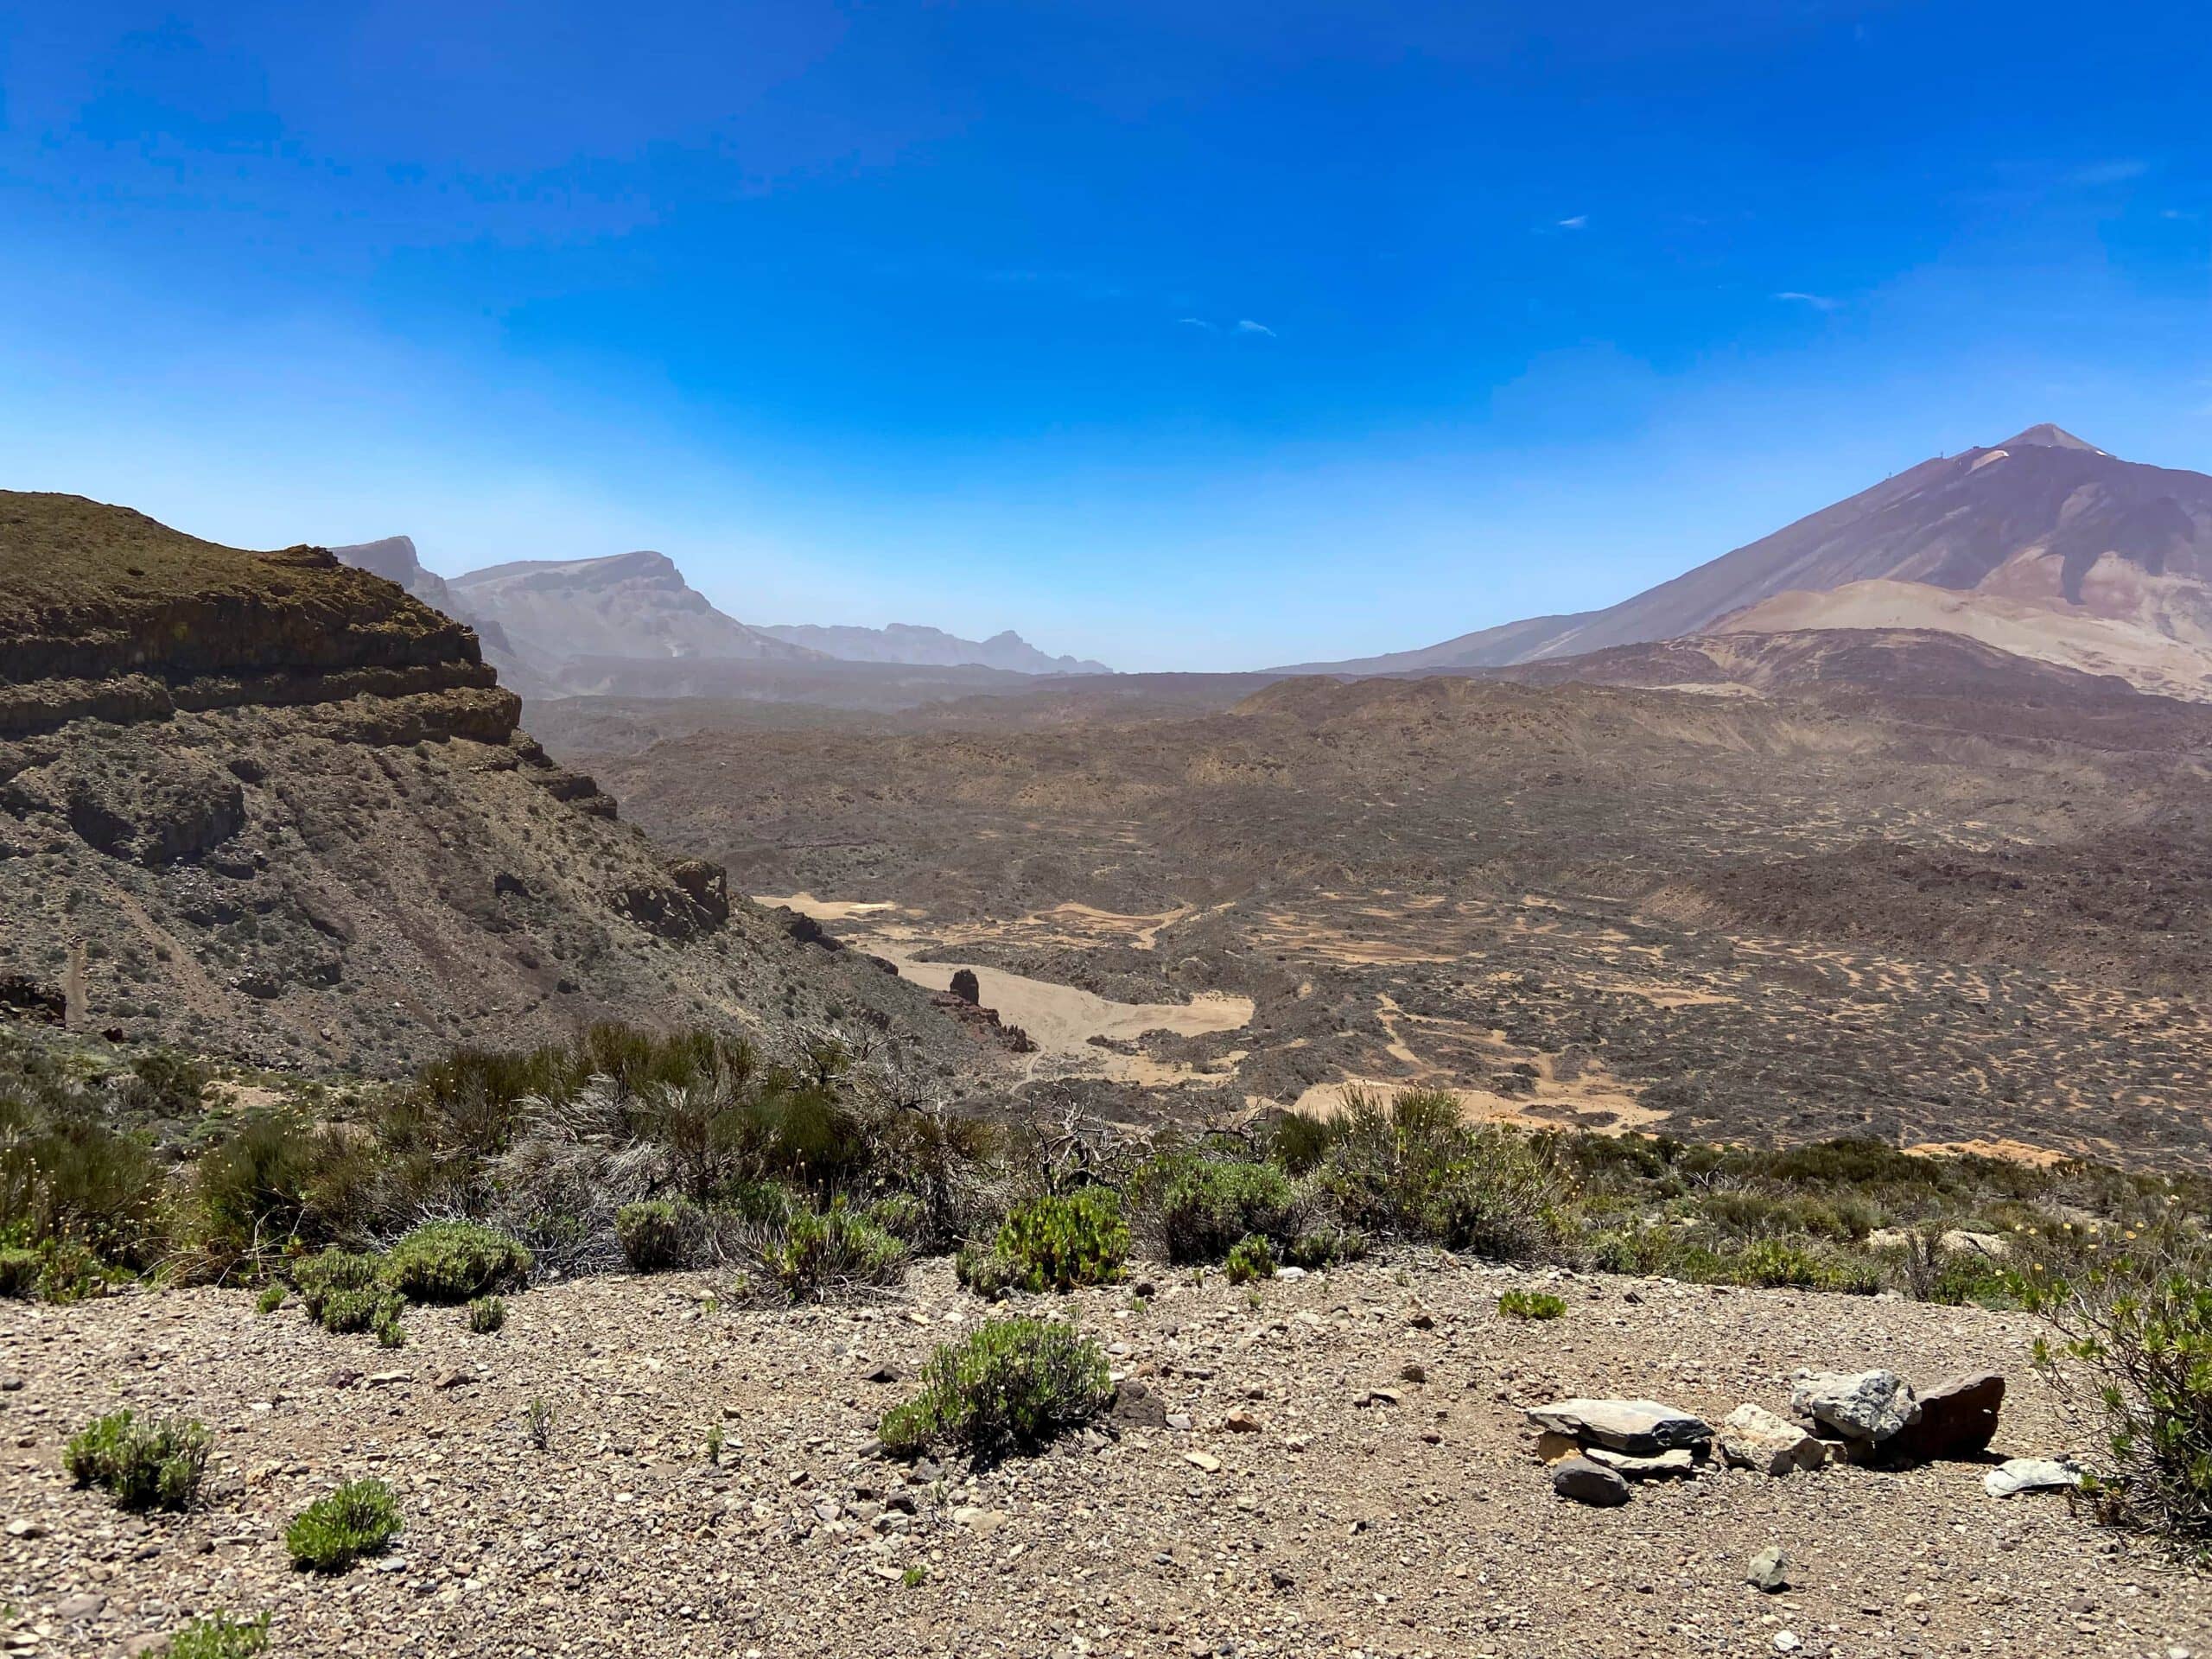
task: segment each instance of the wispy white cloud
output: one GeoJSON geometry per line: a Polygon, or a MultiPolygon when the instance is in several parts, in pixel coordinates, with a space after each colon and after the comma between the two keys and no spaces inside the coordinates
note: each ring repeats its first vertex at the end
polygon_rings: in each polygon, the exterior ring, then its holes
{"type": "Polygon", "coordinates": [[[1590,218],[1586,213],[1562,219],[1557,221],[1558,228],[1567,230],[1580,230],[1586,227],[1590,218]]]}
{"type": "Polygon", "coordinates": [[[1255,335],[1275,338],[1275,332],[1266,325],[1249,319],[1241,319],[1235,324],[1235,333],[1241,334],[1255,335]]]}
{"type": "Polygon", "coordinates": [[[1207,332],[1217,332],[1217,325],[1206,320],[1194,316],[1184,316],[1177,319],[1178,325],[1194,327],[1207,332]]]}
{"type": "Polygon", "coordinates": [[[1840,302],[1834,298],[1808,292],[1794,290],[1784,290],[1775,293],[1771,297],[1777,301],[1802,303],[1824,312],[1832,311],[1839,308],[1840,302]]]}

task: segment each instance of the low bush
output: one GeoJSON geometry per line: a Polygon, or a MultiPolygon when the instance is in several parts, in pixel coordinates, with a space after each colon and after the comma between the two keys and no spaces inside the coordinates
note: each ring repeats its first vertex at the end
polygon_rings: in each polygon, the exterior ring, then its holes
{"type": "Polygon", "coordinates": [[[818,1300],[842,1289],[895,1285],[903,1279],[907,1262],[906,1246],[861,1214],[835,1205],[825,1212],[802,1212],[793,1217],[783,1236],[762,1249],[762,1266],[791,1302],[818,1300]]]}
{"type": "Polygon", "coordinates": [[[79,1484],[102,1488],[111,1494],[118,1506],[127,1510],[183,1510],[197,1497],[213,1439],[202,1423],[188,1420],[141,1421],[132,1410],[124,1409],[97,1419],[69,1440],[64,1450],[65,1468],[79,1484]]]}
{"type": "Polygon", "coordinates": [[[690,1265],[701,1230],[699,1214],[693,1206],[658,1198],[620,1206],[615,1219],[615,1232],[626,1261],[637,1273],[648,1274],[672,1270],[690,1265]]]}
{"type": "Polygon", "coordinates": [[[24,1248],[0,1248],[0,1298],[29,1300],[37,1293],[43,1269],[43,1257],[38,1250],[24,1248]]]}
{"type": "Polygon", "coordinates": [[[496,1335],[505,1325],[507,1312],[505,1301],[499,1296],[486,1296],[469,1301],[467,1309],[467,1325],[471,1332],[480,1335],[496,1335]]]}
{"type": "Polygon", "coordinates": [[[1178,1158],[1157,1181],[1157,1194],[1153,1201],[1167,1260],[1179,1265],[1222,1261],[1242,1239],[1255,1235],[1270,1241],[1287,1240],[1294,1234],[1295,1189],[1283,1170],[1272,1164],[1240,1160],[1178,1158]]]}
{"type": "Polygon", "coordinates": [[[1117,1195],[1110,1189],[1090,1185],[1067,1195],[1045,1195],[1014,1208],[1000,1229],[989,1253],[992,1262],[973,1257],[962,1281],[985,1294],[979,1281],[1034,1293],[1113,1282],[1119,1279],[1129,1249],[1129,1234],[1117,1195]]]}
{"type": "Polygon", "coordinates": [[[362,1557],[381,1553],[401,1528],[397,1502],[385,1484],[373,1478],[352,1481],[308,1506],[288,1525],[285,1544],[295,1567],[325,1573],[340,1573],[362,1557]]]}
{"type": "Polygon", "coordinates": [[[2036,1366],[2074,1408],[2103,1421],[2107,1457],[2087,1486],[2088,1494],[2103,1520],[2159,1533],[2199,1558],[2212,1556],[2212,1261],[2199,1241],[2181,1247],[2161,1238],[2139,1252],[2053,1284],[2030,1274],[2021,1288],[2029,1306],[2051,1325],[2056,1341],[2038,1337],[2034,1353],[2036,1366]]]}
{"type": "Polygon", "coordinates": [[[256,1298],[256,1309],[258,1313],[265,1316],[279,1310],[287,1300],[288,1291],[283,1284],[272,1284],[264,1288],[256,1298]]]}
{"type": "Polygon", "coordinates": [[[1558,1253],[1569,1230],[1567,1193],[1560,1178],[1529,1140],[1493,1128],[1471,1129],[1460,1122],[1456,1098],[1443,1090],[1403,1090],[1386,1105],[1363,1092],[1350,1096],[1316,1175],[1347,1225],[1424,1242],[1495,1260],[1517,1262],[1544,1260],[1558,1253]]]}
{"type": "Polygon", "coordinates": [[[1363,1234],[1331,1224],[1306,1230],[1293,1239],[1283,1252],[1285,1264],[1312,1271],[1363,1259],[1369,1252],[1369,1241],[1363,1234]]]}
{"type": "Polygon", "coordinates": [[[924,1365],[917,1397],[886,1413],[879,1427],[881,1443],[893,1456],[913,1457],[940,1447],[956,1450],[982,1463],[1015,1451],[1033,1449],[1096,1414],[1113,1396],[1107,1361],[1096,1344],[1062,1322],[1012,1318],[988,1323],[963,1340],[939,1346],[924,1365]]]}
{"type": "Polygon", "coordinates": [[[1497,1306],[1501,1314],[1516,1319],[1535,1321],[1547,1321],[1564,1317],[1568,1306],[1563,1299],[1553,1294],[1511,1288],[1498,1297],[1497,1306]]]}
{"type": "Polygon", "coordinates": [[[219,1611],[194,1620],[174,1633],[164,1650],[168,1659],[251,1659],[266,1649],[270,1616],[265,1611],[254,1620],[234,1621],[219,1611]]]}
{"type": "Polygon", "coordinates": [[[901,1192],[888,1194],[869,1204],[864,1214],[872,1224],[911,1248],[925,1243],[931,1231],[931,1220],[925,1200],[914,1193],[901,1192]]]}
{"type": "Polygon", "coordinates": [[[1272,1278],[1278,1268],[1271,1245],[1265,1237],[1254,1233],[1240,1240],[1228,1252],[1225,1265],[1226,1278],[1233,1285],[1243,1285],[1272,1278]]]}
{"type": "Polygon", "coordinates": [[[389,1282],[410,1302],[459,1304],[496,1291],[521,1288],[534,1265],[530,1252],[515,1240],[490,1227],[467,1221],[441,1221],[417,1227],[403,1236],[383,1258],[383,1272],[389,1282]]]}

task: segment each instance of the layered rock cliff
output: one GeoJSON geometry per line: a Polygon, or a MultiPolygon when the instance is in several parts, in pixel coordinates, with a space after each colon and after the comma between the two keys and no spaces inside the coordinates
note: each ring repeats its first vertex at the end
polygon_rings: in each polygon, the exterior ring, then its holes
{"type": "Polygon", "coordinates": [[[0,493],[0,980],[54,989],[81,945],[89,1023],[138,1039],[183,1041],[274,1063],[397,1071],[461,1040],[501,1046],[563,1035],[589,1019],[857,1025],[964,1069],[972,1045],[918,992],[868,963],[793,941],[776,916],[729,896],[718,868],[663,855],[588,778],[555,766],[518,725],[518,701],[498,683],[472,630],[320,549],[254,554],[195,540],[135,512],[65,496],[0,493]]]}

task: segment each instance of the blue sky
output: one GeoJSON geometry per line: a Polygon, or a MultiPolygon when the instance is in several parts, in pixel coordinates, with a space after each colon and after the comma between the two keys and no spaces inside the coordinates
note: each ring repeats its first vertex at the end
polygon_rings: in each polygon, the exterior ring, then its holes
{"type": "Polygon", "coordinates": [[[1606,603],[1920,460],[2050,418],[2131,458],[2212,469],[2212,25],[2200,6],[1899,3],[1309,4],[1303,0],[845,5],[473,3],[0,3],[0,484],[123,500],[200,534],[256,546],[412,533],[433,569],[658,547],[742,619],[1002,628],[1129,668],[1240,666],[1409,646],[1517,615],[1606,603]]]}

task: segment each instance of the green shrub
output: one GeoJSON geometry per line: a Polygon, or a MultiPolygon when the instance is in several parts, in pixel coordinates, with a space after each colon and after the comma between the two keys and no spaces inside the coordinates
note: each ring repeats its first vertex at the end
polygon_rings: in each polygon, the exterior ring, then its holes
{"type": "Polygon", "coordinates": [[[1556,1294],[1512,1288],[1498,1297],[1497,1306],[1501,1315],[1525,1320],[1544,1321],[1562,1318],[1567,1313],[1567,1303],[1556,1294]]]}
{"type": "Polygon", "coordinates": [[[107,1490],[119,1507],[128,1510],[187,1509],[194,1499],[202,1480],[212,1441],[207,1427],[194,1420],[140,1421],[133,1411],[125,1409],[97,1419],[66,1443],[64,1465],[77,1484],[107,1490]]]}
{"type": "Polygon", "coordinates": [[[265,1287],[256,1298],[257,1313],[263,1315],[273,1313],[282,1307],[287,1299],[288,1290],[283,1284],[273,1284],[265,1287]]]}
{"type": "Polygon", "coordinates": [[[1168,1260],[1178,1265],[1221,1261],[1241,1239],[1255,1235],[1271,1240],[1290,1236],[1296,1196],[1289,1179],[1274,1165],[1249,1161],[1179,1160],[1161,1184],[1156,1201],[1160,1230],[1168,1260]]]}
{"type": "Polygon", "coordinates": [[[219,1611],[193,1621],[173,1634],[165,1650],[167,1659],[251,1659],[266,1649],[270,1616],[265,1611],[256,1619],[238,1623],[219,1611]]]}
{"type": "Polygon", "coordinates": [[[312,1503],[291,1522],[286,1531],[286,1548],[296,1567],[326,1573],[341,1572],[362,1557],[382,1552],[402,1526],[397,1501],[385,1484],[373,1478],[353,1481],[312,1503]]]}
{"type": "Polygon", "coordinates": [[[530,1252],[512,1238],[483,1224],[462,1221],[427,1223],[402,1236],[383,1260],[384,1275],[410,1302],[459,1304],[493,1292],[522,1287],[533,1265],[530,1252]]]}
{"type": "Polygon", "coordinates": [[[44,1266],[44,1258],[38,1250],[22,1248],[0,1248],[0,1298],[28,1300],[35,1296],[38,1289],[44,1266]]]}
{"type": "Polygon", "coordinates": [[[1069,1195],[1045,1195],[1018,1206],[1007,1215],[991,1248],[995,1263],[971,1262],[970,1288],[977,1277],[1034,1293],[1113,1282],[1119,1278],[1129,1249],[1129,1236],[1118,1197],[1109,1188],[1090,1185],[1069,1195]]]}
{"type": "Polygon", "coordinates": [[[963,1245],[955,1258],[957,1281],[964,1287],[984,1300],[995,1300],[1025,1285],[1027,1271],[1010,1256],[1000,1255],[993,1246],[971,1243],[963,1245]]]}
{"type": "Polygon", "coordinates": [[[1278,1268],[1270,1243],[1265,1237],[1254,1234],[1247,1236],[1232,1247],[1227,1255],[1225,1271],[1229,1282],[1233,1285],[1242,1285],[1272,1278],[1278,1268]]]}
{"type": "Polygon", "coordinates": [[[2021,1292],[2031,1307],[2050,1323],[2056,1340],[2037,1338],[2034,1363],[2070,1405],[2102,1420],[2108,1457],[2087,1485],[2088,1493],[2101,1519],[2164,1535],[2199,1558],[2212,1556],[2212,1262],[2200,1240],[2177,1249],[2164,1240],[2144,1242],[2152,1248],[2054,1284],[2024,1274],[2021,1292]]]}
{"type": "Polygon", "coordinates": [[[690,1262],[700,1229],[698,1212],[691,1206],[662,1199],[624,1205],[616,1213],[615,1232],[625,1258],[634,1271],[645,1274],[683,1268],[690,1262]]]}
{"type": "Polygon", "coordinates": [[[1387,1106],[1363,1092],[1350,1096],[1319,1173],[1319,1180],[1346,1223],[1361,1230],[1419,1240],[1500,1261],[1542,1260],[1556,1254],[1568,1232],[1567,1191],[1549,1165],[1528,1139],[1494,1128],[1471,1129],[1460,1122],[1457,1099],[1443,1090],[1401,1091],[1387,1106]]]}
{"type": "Polygon", "coordinates": [[[1344,1262],[1363,1260],[1369,1252],[1369,1242],[1363,1234],[1331,1224],[1304,1230],[1290,1242],[1284,1253],[1285,1264],[1310,1271],[1326,1268],[1344,1262]]]}
{"type": "Polygon", "coordinates": [[[468,1329],[477,1335],[498,1334],[505,1323],[507,1310],[505,1300],[497,1296],[476,1298],[467,1305],[467,1321],[468,1329]]]}
{"type": "Polygon", "coordinates": [[[864,1212],[869,1221],[910,1248],[924,1244],[931,1230],[931,1221],[926,1205],[921,1198],[912,1192],[901,1192],[887,1194],[872,1202],[864,1212]]]}
{"type": "Polygon", "coordinates": [[[793,1217],[783,1237],[763,1250],[763,1267],[791,1301],[821,1300],[840,1290],[856,1287],[895,1285],[903,1279],[907,1262],[907,1249],[901,1242],[859,1213],[836,1205],[823,1213],[802,1212],[793,1217]]]}
{"type": "Polygon", "coordinates": [[[229,1137],[200,1156],[192,1166],[186,1206],[191,1238],[210,1277],[229,1272],[243,1262],[267,1260],[293,1243],[318,1246],[334,1243],[365,1221],[357,1192],[371,1150],[291,1113],[257,1113],[244,1121],[229,1137]]]}
{"type": "Polygon", "coordinates": [[[402,1304],[400,1294],[384,1279],[380,1260],[371,1255],[327,1249],[295,1264],[294,1277],[307,1317],[334,1334],[362,1332],[396,1324],[402,1304]]]}
{"type": "Polygon", "coordinates": [[[1269,1148],[1272,1158],[1294,1175],[1304,1175],[1318,1168],[1341,1132],[1338,1122],[1294,1110],[1285,1112],[1272,1127],[1269,1148]]]}
{"type": "Polygon", "coordinates": [[[1096,1414],[1113,1395],[1106,1358],[1096,1344],[1062,1322],[1015,1319],[988,1322],[965,1339],[938,1347],[922,1369],[920,1393],[883,1415],[879,1435],[887,1453],[909,1458],[941,1446],[954,1449],[984,1462],[1014,1451],[1032,1449],[1096,1414]]]}

